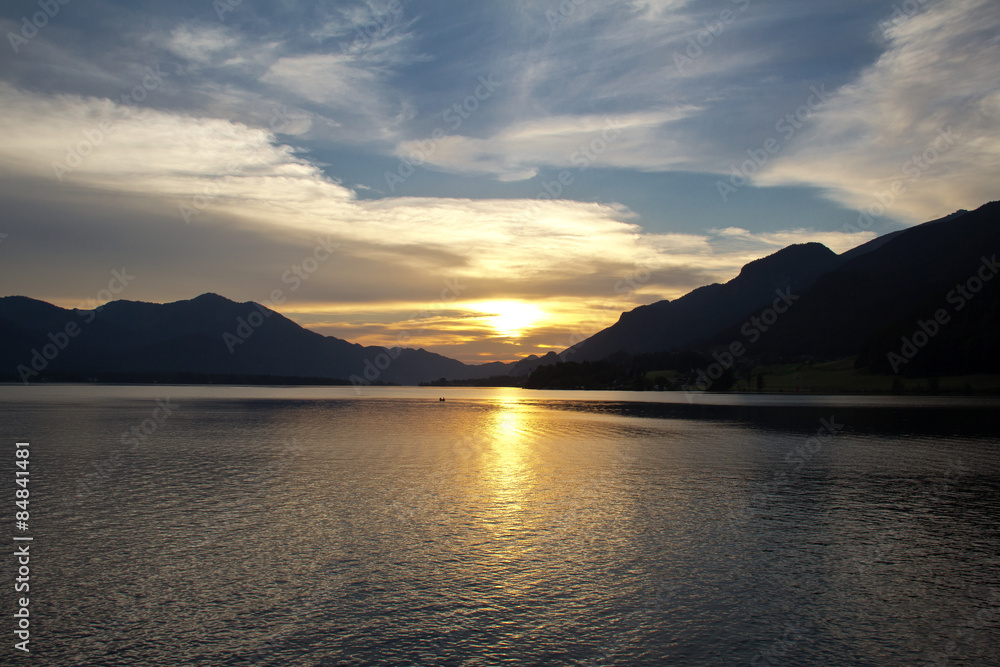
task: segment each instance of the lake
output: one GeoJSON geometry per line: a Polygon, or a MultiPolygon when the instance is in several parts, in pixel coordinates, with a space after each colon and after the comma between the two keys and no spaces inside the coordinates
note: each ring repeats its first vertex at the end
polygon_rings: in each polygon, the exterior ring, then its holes
{"type": "MultiPolygon", "coordinates": [[[[43,665],[1000,665],[1000,402],[995,398],[720,395],[453,388],[385,388],[0,385],[0,430],[12,472],[16,441],[30,441],[31,660],[43,665]]],[[[11,627],[16,596],[4,582],[3,609],[11,627]]],[[[6,583],[16,576],[12,555],[1,562],[6,583]]],[[[3,523],[7,535],[18,535],[9,505],[3,523]]],[[[13,473],[7,473],[3,494],[14,496],[13,473]]]]}

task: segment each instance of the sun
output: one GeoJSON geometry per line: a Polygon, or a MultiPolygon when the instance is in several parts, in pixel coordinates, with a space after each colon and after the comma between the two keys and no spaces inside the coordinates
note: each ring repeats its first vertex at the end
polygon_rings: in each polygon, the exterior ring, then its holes
{"type": "Polygon", "coordinates": [[[484,319],[498,334],[510,338],[517,338],[522,336],[526,330],[540,320],[546,317],[546,312],[533,304],[519,301],[504,300],[487,302],[480,305],[480,309],[485,313],[484,319]]]}

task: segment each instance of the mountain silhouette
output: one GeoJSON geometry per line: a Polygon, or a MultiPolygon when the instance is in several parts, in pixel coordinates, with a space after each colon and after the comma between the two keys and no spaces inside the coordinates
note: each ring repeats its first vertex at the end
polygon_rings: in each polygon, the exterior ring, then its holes
{"type": "Polygon", "coordinates": [[[611,358],[672,352],[705,354],[738,342],[746,347],[748,358],[769,361],[857,357],[857,365],[874,371],[924,375],[1000,370],[1000,356],[996,344],[1000,330],[1000,282],[996,258],[1000,250],[1000,201],[877,238],[839,256],[819,243],[793,245],[748,264],[729,282],[701,287],[674,301],[662,301],[623,313],[617,323],[557,355],[531,356],[516,362],[470,365],[421,349],[364,346],[314,332],[257,303],[233,301],[214,293],[165,304],[113,300],[95,310],[66,309],[23,296],[0,297],[0,379],[32,381],[127,376],[157,379],[191,375],[239,378],[324,378],[357,384],[381,383],[414,384],[442,379],[468,380],[502,376],[526,376],[537,368],[562,361],[593,362],[611,358]]]}
{"type": "Polygon", "coordinates": [[[0,299],[0,369],[6,378],[37,380],[55,374],[93,375],[122,374],[184,374],[354,379],[355,385],[372,382],[414,384],[432,377],[473,375],[475,367],[420,349],[366,347],[309,331],[276,312],[253,302],[237,303],[216,294],[204,294],[193,299],[164,304],[114,300],[95,311],[63,309],[41,301],[17,296],[0,299]]]}
{"type": "MultiPolygon", "coordinates": [[[[893,370],[942,374],[1000,370],[1000,357],[996,349],[1000,303],[996,261],[1000,248],[1000,202],[992,202],[970,212],[964,211],[899,232],[871,249],[862,246],[841,257],[847,258],[836,269],[821,277],[781,319],[761,338],[755,351],[775,356],[806,355],[825,358],[859,355],[859,365],[878,371],[889,370],[888,355],[903,345],[902,339],[911,336],[940,311],[944,323],[926,327],[934,332],[913,359],[893,370]]],[[[723,332],[716,342],[736,332],[723,332]]]]}
{"type": "Polygon", "coordinates": [[[579,361],[600,360],[618,352],[634,354],[695,347],[721,330],[751,315],[783,294],[800,294],[814,283],[818,277],[836,267],[840,261],[837,255],[820,243],[806,243],[789,246],[769,256],[745,265],[738,276],[724,284],[714,284],[699,288],[673,301],[664,300],[623,313],[616,324],[575,345],[563,354],[564,358],[579,361]]]}
{"type": "Polygon", "coordinates": [[[857,355],[857,365],[878,372],[903,372],[921,375],[1000,370],[1000,356],[995,343],[1000,333],[1000,280],[992,280],[1000,247],[1000,202],[991,202],[972,212],[964,210],[930,222],[882,236],[838,256],[820,244],[793,245],[745,266],[739,275],[725,284],[699,288],[674,301],[662,301],[624,313],[616,324],[563,352],[563,359],[594,362],[617,353],[630,355],[675,350],[711,351],[738,342],[746,346],[749,355],[769,361],[842,358],[857,355]],[[770,307],[781,290],[795,296],[790,305],[768,325],[759,326],[751,319],[770,307]],[[911,359],[892,365],[889,357],[924,329],[934,332],[911,359]],[[942,310],[947,321],[935,327],[930,320],[942,310]],[[975,287],[976,293],[963,296],[960,287],[975,287]]]}

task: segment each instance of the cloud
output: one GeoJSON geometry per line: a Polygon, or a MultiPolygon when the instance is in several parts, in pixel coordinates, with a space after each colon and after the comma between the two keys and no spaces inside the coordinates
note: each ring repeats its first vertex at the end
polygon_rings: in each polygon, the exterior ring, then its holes
{"type": "Polygon", "coordinates": [[[666,169],[671,165],[679,168],[682,157],[667,143],[655,140],[657,128],[691,115],[697,110],[690,108],[679,109],[610,116],[589,115],[546,117],[524,122],[504,129],[496,135],[481,139],[457,135],[403,142],[395,149],[398,157],[455,173],[470,173],[494,175],[501,180],[524,180],[534,177],[541,166],[587,168],[599,160],[603,166],[623,166],[654,170],[666,169]],[[647,150],[654,142],[658,148],[654,151],[647,150]]]}
{"type": "Polygon", "coordinates": [[[358,53],[315,53],[280,57],[258,80],[275,90],[273,96],[278,99],[290,100],[300,106],[318,105],[322,115],[331,121],[325,128],[325,132],[312,137],[328,142],[335,139],[344,143],[390,142],[398,136],[401,126],[414,116],[413,106],[402,95],[391,89],[387,82],[394,70],[395,56],[386,54],[394,50],[372,48],[358,53]]]}
{"type": "MultiPolygon", "coordinates": [[[[837,90],[756,174],[756,185],[807,185],[850,207],[884,206],[886,215],[918,220],[995,198],[992,176],[1000,166],[997,4],[983,0],[917,3],[921,10],[875,32],[888,4],[818,0],[796,8],[775,0],[656,0],[563,2],[527,0],[487,7],[378,0],[344,3],[244,3],[218,23],[210,3],[141,8],[113,1],[85,10],[72,3],[19,54],[1,51],[0,188],[5,208],[2,280],[10,289],[76,304],[122,262],[140,276],[126,298],[172,300],[210,289],[240,299],[265,300],[275,288],[288,291],[287,312],[328,332],[379,342],[402,330],[425,327],[424,343],[468,359],[484,353],[510,356],[557,347],[582,326],[593,332],[636,305],[679,296],[700,285],[732,278],[743,264],[794,242],[819,241],[840,252],[874,236],[809,229],[800,219],[781,230],[773,215],[788,215],[790,198],[815,201],[805,188],[756,192],[767,213],[721,211],[708,174],[727,174],[778,132],[774,122],[803,105],[814,85],[837,90]],[[530,301],[552,315],[514,343],[490,332],[484,304],[503,299],[530,301]],[[339,244],[336,255],[292,293],[282,276],[311,252],[319,237],[339,244]],[[436,195],[368,199],[400,161],[467,179],[424,173],[407,182],[406,192],[436,195]],[[440,317],[415,317],[450,281],[468,285],[440,317]],[[160,66],[165,80],[128,105],[120,102],[160,66]],[[571,189],[559,188],[559,170],[591,170],[571,189]],[[638,172],[700,172],[675,179],[634,178],[638,172]],[[686,192],[674,202],[679,182],[707,184],[704,193],[686,192]],[[484,79],[500,82],[488,98],[474,96],[484,79]],[[596,203],[560,199],[583,191],[596,203]],[[512,182],[540,178],[537,187],[512,182]]],[[[827,214],[806,219],[840,229],[840,209],[820,201],[827,214]]],[[[19,31],[20,10],[9,8],[0,26],[19,31]]]]}
{"type": "Polygon", "coordinates": [[[264,82],[279,86],[311,101],[336,109],[357,109],[359,114],[372,103],[368,100],[359,106],[359,94],[363,97],[368,89],[378,82],[380,71],[361,66],[354,57],[346,54],[309,54],[307,55],[280,58],[260,80],[264,82]]]}
{"type": "Polygon", "coordinates": [[[926,4],[915,14],[890,17],[882,24],[888,44],[882,56],[816,114],[813,127],[756,177],[759,185],[806,184],[824,188],[828,196],[846,206],[916,222],[996,198],[996,175],[1000,170],[1000,39],[1000,6],[994,0],[958,0],[926,4]]]}
{"type": "Polygon", "coordinates": [[[522,2],[517,33],[509,34],[510,46],[488,66],[503,83],[491,98],[462,116],[463,122],[444,127],[445,137],[405,133],[395,148],[396,155],[450,173],[490,176],[502,181],[526,180],[537,175],[541,169],[592,166],[659,172],[727,173],[734,158],[744,152],[732,149],[772,125],[779,110],[796,109],[811,82],[785,82],[783,75],[798,79],[789,54],[771,34],[789,10],[766,2],[725,4],[663,0],[654,2],[611,3],[597,2],[576,3],[522,2]],[[619,130],[610,140],[606,128],[611,124],[619,130]],[[760,94],[769,76],[767,98],[760,94]]]}
{"type": "MultiPolygon", "coordinates": [[[[86,204],[94,217],[120,221],[115,234],[100,231],[105,222],[88,221],[88,230],[122,243],[116,256],[144,277],[151,300],[166,300],[192,295],[171,293],[170,263],[151,247],[135,246],[136,234],[154,235],[153,224],[173,248],[190,243],[208,244],[190,262],[187,273],[202,276],[203,285],[239,299],[264,300],[273,288],[288,288],[281,275],[305,256],[318,237],[338,244],[337,257],[294,297],[297,303],[329,303],[332,297],[361,311],[379,303],[406,303],[392,308],[390,331],[439,294],[450,279],[468,286],[461,300],[520,299],[549,301],[551,308],[589,314],[585,320],[608,324],[623,310],[664,297],[676,297],[707,281],[729,279],[745,262],[773,251],[783,243],[816,238],[818,233],[799,229],[775,236],[740,232],[738,244],[728,234],[650,234],[635,222],[635,215],[622,205],[548,200],[404,197],[360,201],[353,191],[326,177],[314,163],[276,140],[274,133],[223,120],[200,118],[149,109],[135,110],[105,99],[66,95],[39,95],[0,84],[0,99],[5,109],[0,128],[10,140],[0,146],[0,165],[8,175],[47,184],[78,217],[86,204]],[[57,180],[52,163],[69,163],[73,153],[81,160],[57,180]],[[157,213],[136,215],[124,201],[143,201],[157,213]],[[246,249],[223,263],[219,258],[233,254],[234,238],[246,249]],[[274,257],[253,262],[254,271],[245,263],[248,256],[274,257]],[[224,236],[207,233],[216,225],[226,229],[224,236]],[[182,219],[182,206],[192,213],[190,225],[182,219]]],[[[76,247],[54,248],[49,234],[37,240],[49,258],[78,255],[76,247]]],[[[106,272],[107,259],[100,259],[90,271],[106,272]]],[[[539,344],[539,340],[527,335],[520,345],[539,344]]],[[[438,340],[442,330],[429,330],[429,341],[438,340]]],[[[522,134],[529,137],[540,129],[527,127],[522,134]]],[[[76,256],[74,264],[86,263],[89,258],[76,256]]],[[[7,269],[17,272],[16,260],[7,269]]]]}
{"type": "Polygon", "coordinates": [[[876,237],[876,233],[871,231],[864,232],[820,231],[804,228],[785,230],[774,232],[753,233],[748,229],[730,227],[721,229],[711,229],[707,231],[713,238],[712,247],[723,251],[736,252],[742,249],[752,252],[770,248],[770,252],[774,252],[790,245],[812,242],[822,244],[838,254],[844,253],[853,248],[876,237]]]}
{"type": "Polygon", "coordinates": [[[218,26],[209,26],[186,24],[174,28],[166,37],[165,46],[169,51],[181,58],[203,65],[212,63],[219,54],[231,53],[241,41],[228,30],[218,26]]]}
{"type": "Polygon", "coordinates": [[[412,119],[415,111],[407,95],[393,84],[401,69],[427,58],[414,50],[415,34],[410,30],[415,19],[407,17],[400,3],[368,2],[361,4],[317,10],[325,16],[314,26],[306,26],[310,41],[287,39],[281,46],[282,53],[258,76],[258,82],[270,90],[274,97],[307,107],[311,105],[337,129],[316,134],[311,138],[355,143],[392,141],[399,133],[401,125],[412,119]]]}

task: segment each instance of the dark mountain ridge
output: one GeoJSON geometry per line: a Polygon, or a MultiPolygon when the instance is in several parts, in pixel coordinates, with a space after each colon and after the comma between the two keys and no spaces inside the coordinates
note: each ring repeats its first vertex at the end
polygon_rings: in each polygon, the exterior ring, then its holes
{"type": "MultiPolygon", "coordinates": [[[[934,372],[960,372],[998,369],[995,363],[982,365],[995,357],[997,289],[995,258],[1000,249],[1000,202],[993,202],[973,210],[906,229],[872,251],[856,255],[816,281],[795,306],[759,342],[758,352],[774,355],[809,355],[828,358],[862,354],[871,369],[885,370],[876,357],[886,358],[893,348],[902,345],[901,338],[914,332],[919,320],[929,318],[942,309],[948,320],[929,342],[928,351],[946,345],[960,343],[965,350],[965,361],[938,368],[934,372]],[[982,286],[967,298],[955,290],[971,281],[982,286]]],[[[932,355],[920,352],[925,362],[932,355]]]]}
{"type": "Polygon", "coordinates": [[[576,361],[593,361],[602,359],[617,352],[636,354],[697,346],[701,342],[730,325],[746,318],[774,301],[778,292],[799,294],[813,284],[820,276],[836,267],[840,261],[837,255],[818,242],[789,246],[767,257],[748,263],[736,277],[724,284],[714,284],[699,288],[673,301],[664,300],[623,313],[616,324],[573,346],[563,356],[576,361]]]}
{"type": "Polygon", "coordinates": [[[745,266],[738,276],[725,284],[702,287],[672,302],[664,301],[625,312],[616,324],[571,348],[563,356],[576,361],[604,359],[615,353],[632,355],[675,350],[710,352],[737,342],[746,346],[750,357],[767,360],[832,359],[858,355],[858,364],[876,372],[904,370],[918,375],[1000,370],[1000,356],[994,344],[1000,331],[1000,280],[993,281],[996,254],[1000,251],[1000,202],[991,202],[974,211],[959,211],[946,217],[880,237],[838,256],[819,244],[794,245],[745,266]],[[902,340],[942,309],[948,321],[938,326],[914,359],[891,369],[888,356],[906,343],[902,340]],[[795,301],[766,328],[751,327],[753,336],[747,337],[748,319],[768,309],[777,290],[789,289],[795,301]],[[970,281],[982,283],[976,294],[965,297],[959,289],[970,281]]]}
{"type": "MultiPolygon", "coordinates": [[[[564,361],[597,362],[611,357],[656,360],[661,353],[706,355],[737,342],[746,345],[748,358],[771,360],[858,357],[858,364],[874,371],[937,374],[983,370],[1000,371],[1000,356],[995,343],[1000,333],[1000,283],[996,256],[1000,249],[1000,203],[992,202],[970,212],[965,211],[875,239],[839,256],[818,243],[794,245],[747,264],[732,281],[701,287],[674,301],[660,301],[622,314],[617,323],[557,355],[532,356],[516,362],[469,365],[422,349],[367,347],[310,331],[274,311],[252,302],[237,303],[213,293],[165,304],[115,300],[95,310],[69,310],[20,295],[0,298],[0,379],[35,381],[72,376],[184,376],[326,378],[359,384],[378,383],[414,384],[442,379],[469,380],[500,376],[526,376],[541,366],[564,361]],[[748,341],[746,323],[780,301],[782,313],[748,341]],[[899,364],[892,360],[908,343],[914,348],[899,364]]],[[[643,365],[633,363],[627,379],[638,378],[643,365]]]]}
{"type": "Polygon", "coordinates": [[[422,350],[362,346],[307,330],[278,313],[253,302],[237,303],[215,294],[205,294],[193,299],[164,304],[115,300],[96,310],[68,310],[26,297],[0,297],[0,370],[6,378],[38,380],[51,373],[101,374],[169,374],[186,373],[355,379],[355,383],[381,382],[414,384],[428,377],[471,372],[464,363],[422,350]]]}

